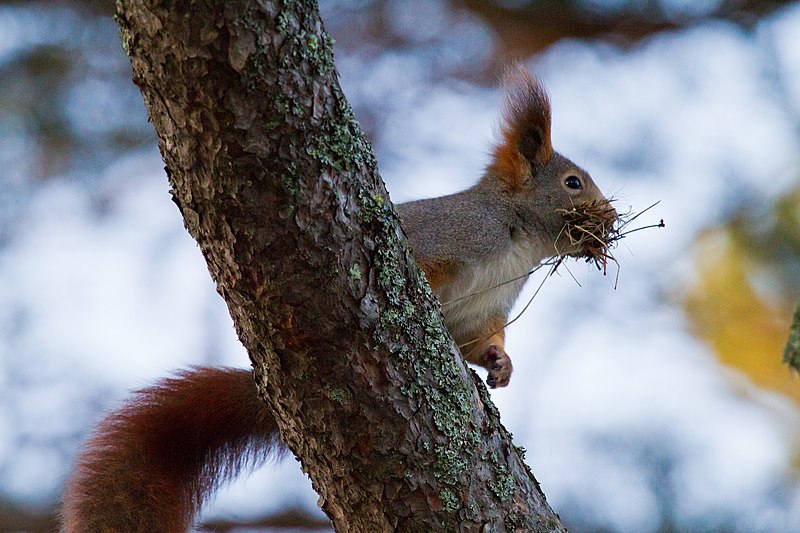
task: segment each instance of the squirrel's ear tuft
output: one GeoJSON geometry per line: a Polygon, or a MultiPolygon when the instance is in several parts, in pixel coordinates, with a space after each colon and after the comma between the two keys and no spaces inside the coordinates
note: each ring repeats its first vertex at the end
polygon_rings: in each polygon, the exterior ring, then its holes
{"type": "Polygon", "coordinates": [[[506,98],[501,120],[500,130],[501,140],[494,150],[491,168],[498,176],[514,188],[522,186],[529,178],[532,170],[550,160],[553,154],[550,134],[551,128],[551,115],[549,99],[544,87],[538,79],[532,76],[521,65],[514,65],[507,70],[504,77],[504,84],[506,88],[506,98]]]}

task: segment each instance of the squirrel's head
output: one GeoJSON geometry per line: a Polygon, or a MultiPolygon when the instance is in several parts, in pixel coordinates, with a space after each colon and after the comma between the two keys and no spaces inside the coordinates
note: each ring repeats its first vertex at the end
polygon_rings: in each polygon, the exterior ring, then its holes
{"type": "Polygon", "coordinates": [[[510,68],[505,78],[507,93],[500,129],[501,139],[494,149],[492,162],[489,167],[487,175],[499,180],[522,223],[541,240],[553,243],[553,255],[580,253],[580,248],[573,245],[563,230],[565,226],[564,212],[582,204],[607,200],[587,172],[554,150],[551,143],[551,113],[548,95],[541,82],[520,67],[510,68]]]}

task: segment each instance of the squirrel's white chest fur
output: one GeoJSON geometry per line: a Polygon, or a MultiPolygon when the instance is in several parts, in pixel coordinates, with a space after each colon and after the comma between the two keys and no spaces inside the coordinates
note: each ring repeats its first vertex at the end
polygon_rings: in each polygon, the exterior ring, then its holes
{"type": "Polygon", "coordinates": [[[506,317],[521,291],[527,279],[526,275],[541,259],[527,239],[514,240],[505,254],[499,254],[493,259],[472,264],[461,270],[451,282],[439,287],[437,294],[441,302],[446,325],[458,344],[470,341],[493,317],[506,317]]]}

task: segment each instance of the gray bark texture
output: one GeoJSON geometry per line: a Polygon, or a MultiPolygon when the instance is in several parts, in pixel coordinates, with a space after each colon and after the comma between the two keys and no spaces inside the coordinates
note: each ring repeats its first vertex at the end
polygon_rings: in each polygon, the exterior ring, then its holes
{"type": "Polygon", "coordinates": [[[315,1],[217,0],[119,0],[117,15],[123,42],[159,140],[174,199],[206,259],[211,274],[232,315],[238,335],[250,354],[261,394],[278,421],[282,438],[301,463],[320,496],[320,505],[338,531],[564,531],[547,502],[477,376],[464,366],[443,326],[439,306],[412,259],[396,215],[377,170],[375,158],[339,86],[333,61],[331,40],[324,30],[315,1]]]}

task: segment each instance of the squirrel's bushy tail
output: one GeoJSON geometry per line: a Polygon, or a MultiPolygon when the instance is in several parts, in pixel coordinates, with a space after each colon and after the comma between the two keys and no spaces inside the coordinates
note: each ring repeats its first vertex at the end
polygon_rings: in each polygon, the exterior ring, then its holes
{"type": "Polygon", "coordinates": [[[262,462],[279,441],[275,421],[258,396],[257,389],[250,371],[218,368],[193,368],[139,392],[122,408],[105,419],[87,445],[66,488],[63,505],[63,533],[116,532],[178,533],[187,531],[202,502],[221,482],[230,478],[244,467],[262,462]]]}

